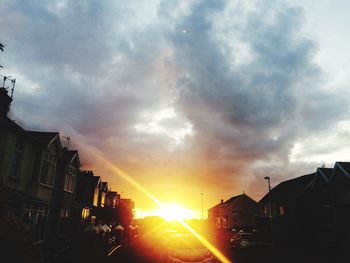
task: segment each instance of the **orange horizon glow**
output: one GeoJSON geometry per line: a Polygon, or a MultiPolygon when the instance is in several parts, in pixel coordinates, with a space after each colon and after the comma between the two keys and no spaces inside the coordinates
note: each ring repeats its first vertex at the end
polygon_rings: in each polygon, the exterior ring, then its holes
{"type": "MultiPolygon", "coordinates": [[[[118,167],[105,158],[99,153],[97,153],[97,149],[83,145],[83,147],[90,153],[98,160],[99,160],[115,174],[119,176],[128,182],[138,190],[141,192],[151,200],[158,206],[161,213],[165,213],[170,211],[172,207],[168,205],[164,204],[151,193],[143,186],[135,180],[129,176],[122,170],[118,167]]],[[[177,203],[176,207],[179,208],[180,206],[181,215],[175,216],[171,211],[169,218],[173,217],[200,241],[208,250],[212,252],[215,257],[224,263],[232,263],[225,255],[206,239],[179,217],[186,216],[186,210],[181,210],[183,207],[177,203]]]]}
{"type": "Polygon", "coordinates": [[[170,202],[172,203],[163,203],[162,207],[146,210],[136,209],[135,212],[135,218],[137,219],[141,219],[150,216],[157,216],[162,218],[166,220],[166,221],[185,220],[194,219],[198,219],[200,218],[200,214],[198,211],[190,209],[181,204],[174,202],[170,202]]]}

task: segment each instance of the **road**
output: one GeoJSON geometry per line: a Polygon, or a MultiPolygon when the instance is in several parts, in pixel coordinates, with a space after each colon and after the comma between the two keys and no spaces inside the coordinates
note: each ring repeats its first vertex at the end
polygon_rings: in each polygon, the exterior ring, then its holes
{"type": "MultiPolygon", "coordinates": [[[[247,249],[237,249],[231,248],[224,244],[218,247],[233,263],[270,263],[276,262],[289,263],[311,263],[315,262],[320,263],[341,263],[349,262],[350,252],[344,252],[339,253],[334,250],[321,250],[301,249],[289,247],[275,247],[265,244],[260,244],[256,247],[247,249]]],[[[163,263],[167,262],[167,254],[168,254],[166,246],[162,243],[162,239],[158,237],[151,239],[147,236],[146,238],[142,236],[125,245],[118,249],[109,257],[107,262],[112,263],[116,262],[139,263],[163,263]]],[[[213,263],[219,262],[216,258],[213,263]]]]}

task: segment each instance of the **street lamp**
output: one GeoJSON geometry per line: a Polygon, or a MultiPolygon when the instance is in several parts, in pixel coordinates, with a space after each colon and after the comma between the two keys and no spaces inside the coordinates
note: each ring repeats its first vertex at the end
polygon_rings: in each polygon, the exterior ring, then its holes
{"type": "Polygon", "coordinates": [[[200,193],[201,197],[201,220],[203,220],[203,193],[200,193]]]}
{"type": "Polygon", "coordinates": [[[273,236],[273,232],[272,215],[272,207],[271,192],[270,177],[267,176],[263,178],[266,180],[267,180],[268,186],[269,203],[269,210],[270,224],[271,236],[271,240],[272,244],[274,242],[273,239],[274,239],[273,236]]]}
{"type": "Polygon", "coordinates": [[[270,221],[272,221],[272,206],[271,199],[271,195],[270,191],[271,193],[270,177],[267,176],[263,178],[266,180],[267,180],[268,186],[269,203],[269,213],[270,221]]]}

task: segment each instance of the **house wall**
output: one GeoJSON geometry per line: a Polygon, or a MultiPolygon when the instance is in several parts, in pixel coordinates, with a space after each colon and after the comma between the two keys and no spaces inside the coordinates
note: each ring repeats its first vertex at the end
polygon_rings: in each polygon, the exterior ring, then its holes
{"type": "Polygon", "coordinates": [[[230,207],[229,213],[231,213],[232,217],[230,218],[229,225],[230,228],[247,228],[255,226],[256,222],[255,222],[257,211],[257,203],[252,200],[248,198],[243,196],[244,197],[240,198],[233,203],[230,207]]]}
{"type": "Polygon", "coordinates": [[[34,160],[35,152],[35,147],[32,141],[26,136],[12,130],[8,129],[1,131],[0,152],[2,158],[0,158],[0,175],[2,180],[5,181],[7,186],[13,189],[20,191],[26,191],[29,183],[30,183],[34,160]],[[16,147],[16,142],[19,137],[23,142],[23,150],[21,158],[19,164],[18,177],[11,177],[11,167],[13,155],[16,147]]]}

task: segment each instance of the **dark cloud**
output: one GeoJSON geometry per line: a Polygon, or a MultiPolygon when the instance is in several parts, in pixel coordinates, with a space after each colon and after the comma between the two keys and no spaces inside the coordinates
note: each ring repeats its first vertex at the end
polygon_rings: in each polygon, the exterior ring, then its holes
{"type": "MultiPolygon", "coordinates": [[[[214,192],[248,189],[249,185],[258,196],[262,191],[258,186],[262,175],[269,174],[280,179],[308,171],[311,164],[291,163],[289,157],[295,141],[322,132],[347,116],[348,110],[338,106],[346,104],[346,96],[338,96],[326,89],[324,71],[312,62],[318,46],[299,32],[304,22],[302,9],[289,6],[278,0],[233,3],[224,0],[180,3],[173,1],[129,3],[115,3],[111,1],[52,1],[48,3],[39,2],[5,1],[0,12],[1,33],[7,46],[4,64],[17,75],[18,83],[13,110],[16,118],[23,120],[29,128],[58,130],[72,136],[79,142],[97,147],[104,154],[141,178],[142,173],[152,177],[152,170],[164,184],[170,180],[181,182],[190,176],[193,184],[200,182],[214,192]],[[166,115],[162,117],[165,109],[170,109],[166,115]]],[[[84,153],[85,163],[94,163],[91,156],[84,153]]]]}

